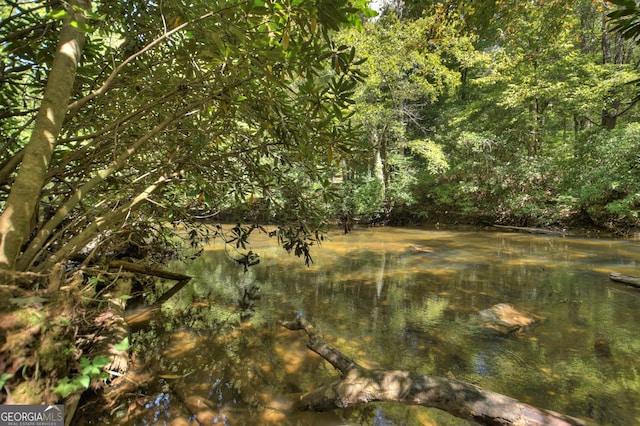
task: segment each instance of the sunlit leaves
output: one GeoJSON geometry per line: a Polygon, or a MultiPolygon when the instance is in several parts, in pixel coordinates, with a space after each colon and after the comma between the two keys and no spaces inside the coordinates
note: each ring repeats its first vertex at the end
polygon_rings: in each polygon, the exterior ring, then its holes
{"type": "Polygon", "coordinates": [[[129,337],[125,337],[122,341],[114,345],[114,349],[117,351],[126,351],[128,350],[130,346],[129,341],[129,337]]]}
{"type": "MultiPolygon", "coordinates": [[[[432,16],[411,20],[401,20],[394,14],[385,14],[378,21],[366,23],[363,31],[350,30],[341,32],[339,41],[356,49],[344,51],[361,63],[362,77],[354,88],[355,103],[348,107],[355,121],[367,130],[369,151],[363,160],[369,160],[361,176],[352,176],[357,189],[352,191],[350,186],[344,190],[350,194],[344,209],[361,214],[377,214],[395,203],[403,204],[411,199],[407,192],[415,180],[416,167],[407,164],[411,159],[435,172],[444,170],[446,166],[443,153],[437,145],[425,139],[428,130],[421,122],[421,115],[442,98],[453,93],[460,84],[461,72],[472,65],[474,56],[471,39],[456,32],[454,28],[432,16]],[[381,182],[372,182],[370,175],[373,167],[381,182]]],[[[339,69],[340,61],[333,60],[334,68],[339,69]]]]}
{"type": "Polygon", "coordinates": [[[72,378],[66,376],[60,380],[54,390],[57,393],[64,397],[65,397],[74,392],[86,389],[89,387],[92,379],[105,379],[109,375],[101,370],[111,361],[110,358],[103,356],[97,356],[92,359],[82,357],[79,362],[79,374],[72,378]]]}
{"type": "Polygon", "coordinates": [[[0,375],[0,387],[4,388],[5,383],[9,380],[14,376],[14,374],[8,373],[2,373],[2,375],[0,375]]]}
{"type": "Polygon", "coordinates": [[[47,13],[47,18],[54,19],[62,19],[68,16],[70,16],[70,14],[67,10],[61,9],[59,10],[53,10],[47,13]]]}
{"type": "Polygon", "coordinates": [[[427,170],[431,173],[435,174],[445,172],[449,167],[449,165],[445,154],[443,150],[443,147],[428,139],[423,140],[411,140],[399,145],[409,148],[413,154],[418,156],[426,160],[427,170]]]}
{"type": "Polygon", "coordinates": [[[568,194],[573,197],[573,205],[585,209],[593,219],[606,221],[613,220],[630,225],[637,226],[640,203],[639,194],[640,159],[638,159],[640,127],[636,122],[610,131],[594,131],[585,137],[582,148],[578,150],[578,161],[581,166],[573,169],[569,174],[569,180],[570,184],[568,194]]]}

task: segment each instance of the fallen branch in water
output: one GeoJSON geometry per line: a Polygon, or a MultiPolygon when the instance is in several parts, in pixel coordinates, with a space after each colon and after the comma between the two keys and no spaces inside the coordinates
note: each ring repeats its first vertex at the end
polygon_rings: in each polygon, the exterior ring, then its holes
{"type": "Polygon", "coordinates": [[[614,281],[623,283],[628,284],[635,287],[640,287],[640,278],[639,276],[635,276],[627,275],[619,273],[611,273],[609,277],[612,281],[614,281]]]}
{"type": "Polygon", "coordinates": [[[114,268],[121,268],[130,272],[132,272],[164,278],[178,281],[187,280],[191,278],[189,276],[160,269],[152,268],[148,266],[140,264],[119,260],[113,260],[109,262],[109,267],[114,268]]]}
{"type": "Polygon", "coordinates": [[[477,422],[484,425],[534,425],[555,426],[586,425],[591,424],[586,421],[529,405],[507,396],[483,389],[474,385],[451,379],[421,375],[410,371],[392,370],[370,370],[361,366],[322,339],[316,332],[312,324],[302,317],[298,317],[293,321],[281,321],[281,325],[290,330],[304,330],[309,338],[307,346],[334,366],[342,375],[341,380],[316,389],[302,396],[300,402],[301,409],[312,411],[328,411],[340,408],[345,408],[369,402],[395,402],[441,409],[457,417],[477,422]]]}
{"type": "Polygon", "coordinates": [[[523,231],[535,234],[541,234],[562,235],[567,234],[563,231],[550,230],[542,228],[524,227],[512,226],[500,225],[494,224],[493,227],[504,229],[514,230],[519,231],[523,231]]]}

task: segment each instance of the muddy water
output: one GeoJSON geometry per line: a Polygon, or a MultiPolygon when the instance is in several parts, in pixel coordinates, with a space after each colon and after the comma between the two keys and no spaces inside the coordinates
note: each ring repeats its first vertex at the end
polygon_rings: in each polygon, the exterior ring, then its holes
{"type": "Polygon", "coordinates": [[[283,329],[277,322],[302,313],[336,347],[366,367],[413,370],[425,374],[453,377],[523,400],[534,405],[611,425],[640,424],[640,291],[608,280],[610,271],[640,275],[640,245],[639,241],[575,238],[486,231],[455,231],[395,228],[360,229],[346,236],[335,234],[312,252],[314,263],[309,267],[265,238],[254,239],[252,249],[260,254],[262,262],[246,271],[231,259],[238,254],[217,244],[189,265],[175,265],[175,269],[195,277],[192,283],[165,306],[148,331],[135,334],[134,345],[156,377],[104,422],[114,424],[343,425],[462,425],[469,424],[434,409],[388,404],[370,404],[360,408],[322,414],[300,413],[292,406],[301,393],[337,379],[335,370],[305,347],[303,334],[283,329]],[[541,318],[538,325],[519,334],[504,336],[484,328],[477,313],[498,303],[506,303],[541,318]],[[238,302],[246,292],[245,308],[250,320],[239,323],[238,302]]]}

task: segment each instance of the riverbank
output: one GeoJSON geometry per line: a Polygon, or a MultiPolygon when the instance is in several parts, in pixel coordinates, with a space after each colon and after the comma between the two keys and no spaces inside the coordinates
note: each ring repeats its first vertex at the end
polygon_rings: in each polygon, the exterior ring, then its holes
{"type": "Polygon", "coordinates": [[[124,303],[131,291],[131,282],[136,279],[131,274],[86,267],[66,271],[60,266],[56,266],[48,275],[26,274],[14,274],[6,279],[14,283],[0,285],[0,386],[0,404],[64,404],[66,424],[70,422],[83,393],[88,389],[99,392],[114,378],[126,372],[129,355],[129,331],[123,317],[124,303]]]}
{"type": "MultiPolygon", "coordinates": [[[[535,228],[556,232],[561,232],[567,235],[591,237],[612,238],[623,238],[640,239],[640,228],[634,223],[617,221],[610,219],[594,220],[585,213],[577,212],[568,213],[560,217],[556,217],[552,215],[546,216],[527,217],[504,213],[498,214],[472,215],[453,211],[431,210],[421,211],[419,215],[414,211],[409,211],[398,209],[389,214],[383,222],[384,225],[395,226],[419,226],[428,227],[432,226],[463,227],[488,229],[495,225],[512,227],[535,228]]],[[[363,226],[369,225],[364,221],[363,226]]]]}

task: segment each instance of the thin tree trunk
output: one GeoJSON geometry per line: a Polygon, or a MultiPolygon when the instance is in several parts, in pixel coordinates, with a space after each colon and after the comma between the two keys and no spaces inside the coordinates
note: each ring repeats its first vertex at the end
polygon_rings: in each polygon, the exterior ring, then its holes
{"type": "Polygon", "coordinates": [[[56,228],[87,195],[92,190],[114,172],[121,169],[129,158],[143,145],[153,137],[157,135],[178,118],[190,111],[200,106],[207,101],[206,99],[190,104],[188,108],[183,109],[165,119],[142,137],[135,141],[116,159],[107,167],[99,171],[83,185],[73,193],[40,230],[26,249],[21,259],[18,260],[16,264],[18,270],[28,270],[33,264],[38,253],[56,228]]]}
{"type": "Polygon", "coordinates": [[[386,188],[384,168],[385,167],[384,162],[383,144],[382,140],[384,136],[383,132],[378,133],[375,129],[372,134],[375,150],[374,165],[373,165],[375,177],[380,184],[382,193],[382,198],[384,199],[386,192],[386,188]]]}
{"type": "Polygon", "coordinates": [[[38,271],[46,271],[56,263],[77,253],[83,248],[103,230],[111,227],[129,213],[139,207],[145,201],[156,191],[168,183],[171,178],[161,177],[157,181],[150,185],[141,193],[128,203],[109,213],[103,216],[95,218],[88,227],[75,236],[55,252],[46,259],[34,269],[38,271]]]}
{"type": "Polygon", "coordinates": [[[85,34],[81,29],[85,22],[84,13],[77,11],[90,9],[90,2],[86,0],[70,0],[68,9],[70,16],[64,20],[59,43],[45,89],[41,106],[37,116],[30,139],[24,151],[24,157],[6,203],[5,208],[0,218],[0,269],[14,269],[16,260],[20,253],[21,247],[31,232],[31,223],[39,204],[40,195],[46,173],[67,109],[85,38],[85,34]]]}

